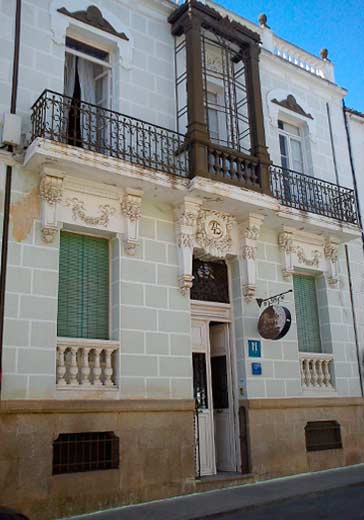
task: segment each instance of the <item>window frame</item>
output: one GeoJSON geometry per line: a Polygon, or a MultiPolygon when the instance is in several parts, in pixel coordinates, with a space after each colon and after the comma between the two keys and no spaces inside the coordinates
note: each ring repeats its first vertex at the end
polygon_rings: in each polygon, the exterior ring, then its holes
{"type": "Polygon", "coordinates": [[[314,281],[315,287],[315,295],[317,310],[317,316],[319,337],[320,347],[320,351],[314,351],[300,350],[298,334],[297,321],[297,307],[294,286],[294,281],[292,278],[293,290],[293,297],[295,309],[295,318],[297,334],[297,344],[298,352],[307,353],[313,353],[320,354],[324,353],[323,349],[322,328],[320,313],[319,302],[317,288],[317,284],[318,274],[309,273],[305,272],[298,271],[293,273],[293,278],[296,276],[310,278],[314,281]]]}
{"type": "Polygon", "coordinates": [[[279,150],[282,168],[291,170],[300,173],[304,174],[306,169],[306,165],[304,145],[304,139],[302,133],[302,126],[291,122],[283,118],[278,118],[278,128],[279,150]],[[302,171],[297,170],[293,166],[293,157],[291,140],[298,142],[300,146],[301,156],[302,171]],[[285,141],[287,149],[287,155],[288,169],[282,163],[282,155],[280,141],[281,135],[285,141]],[[283,128],[280,128],[280,122],[284,126],[285,124],[297,128],[298,132],[298,135],[296,135],[283,128]]]}
{"type": "MultiPolygon", "coordinates": [[[[92,338],[70,338],[73,339],[86,339],[98,341],[110,341],[112,337],[112,277],[112,250],[111,237],[102,235],[95,233],[84,231],[76,231],[67,227],[63,227],[61,231],[67,233],[76,235],[87,236],[93,238],[102,239],[107,240],[108,244],[108,270],[109,274],[108,285],[108,339],[100,340],[92,338]]],[[[59,286],[59,270],[58,272],[58,288],[59,286]]],[[[57,329],[58,327],[58,315],[57,317],[57,329]]],[[[57,300],[57,309],[58,307],[58,298],[57,300]]],[[[59,250],[59,257],[60,255],[60,248],[59,250]]],[[[64,337],[62,336],[57,336],[58,337],[64,337]]]]}

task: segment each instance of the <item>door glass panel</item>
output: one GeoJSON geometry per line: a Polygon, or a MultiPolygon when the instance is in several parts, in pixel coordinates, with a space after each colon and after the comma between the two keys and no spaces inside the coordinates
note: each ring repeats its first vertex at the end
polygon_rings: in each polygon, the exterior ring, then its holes
{"type": "Polygon", "coordinates": [[[289,167],[288,149],[287,142],[287,138],[283,135],[279,135],[280,150],[281,156],[281,164],[283,168],[288,169],[289,167]]]}
{"type": "Polygon", "coordinates": [[[198,409],[208,409],[207,383],[206,360],[206,355],[203,353],[192,353],[193,365],[193,378],[194,398],[197,402],[198,409]]]}
{"type": "Polygon", "coordinates": [[[303,173],[303,164],[302,147],[301,142],[297,140],[291,138],[292,165],[292,169],[298,172],[303,173]]]}
{"type": "Polygon", "coordinates": [[[226,359],[226,355],[220,356],[215,356],[211,358],[212,386],[213,399],[213,403],[214,409],[225,409],[229,407],[228,394],[227,374],[226,359]]]}

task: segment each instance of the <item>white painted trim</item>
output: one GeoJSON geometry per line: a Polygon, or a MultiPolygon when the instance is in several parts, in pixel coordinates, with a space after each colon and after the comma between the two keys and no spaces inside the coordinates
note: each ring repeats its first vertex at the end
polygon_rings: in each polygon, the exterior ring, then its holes
{"type": "Polygon", "coordinates": [[[216,302],[208,302],[195,300],[191,300],[191,314],[193,319],[200,320],[207,320],[208,322],[217,320],[223,323],[232,323],[232,308],[231,304],[220,303],[216,302]]]}
{"type": "Polygon", "coordinates": [[[52,0],[50,6],[51,28],[54,42],[61,45],[65,43],[66,32],[71,28],[76,31],[77,35],[82,34],[87,36],[93,44],[97,46],[102,41],[107,49],[117,48],[119,56],[120,64],[127,69],[131,68],[133,48],[134,48],[134,40],[132,35],[116,16],[106,9],[100,0],[93,0],[92,4],[99,8],[103,15],[117,31],[125,33],[129,40],[127,41],[104,31],[98,29],[58,12],[59,8],[64,7],[71,12],[87,9],[91,3],[90,0],[52,0]]]}

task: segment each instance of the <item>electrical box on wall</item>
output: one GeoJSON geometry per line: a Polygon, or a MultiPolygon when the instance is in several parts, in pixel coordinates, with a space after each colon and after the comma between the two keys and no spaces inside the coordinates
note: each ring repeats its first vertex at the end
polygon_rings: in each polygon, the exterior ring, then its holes
{"type": "Polygon", "coordinates": [[[21,142],[21,117],[15,114],[4,113],[3,122],[2,143],[6,145],[19,146],[21,142]]]}

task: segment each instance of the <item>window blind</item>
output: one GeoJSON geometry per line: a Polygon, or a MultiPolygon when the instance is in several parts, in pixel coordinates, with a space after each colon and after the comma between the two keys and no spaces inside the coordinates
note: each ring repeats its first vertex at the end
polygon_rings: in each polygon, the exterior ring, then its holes
{"type": "Polygon", "coordinates": [[[300,275],[293,275],[294,293],[298,339],[298,347],[300,352],[321,352],[321,348],[320,329],[315,279],[313,277],[300,275]]]}
{"type": "Polygon", "coordinates": [[[60,254],[57,335],[64,337],[100,339],[108,339],[109,333],[109,247],[108,240],[65,232],[61,232],[60,247],[60,254]]]}

